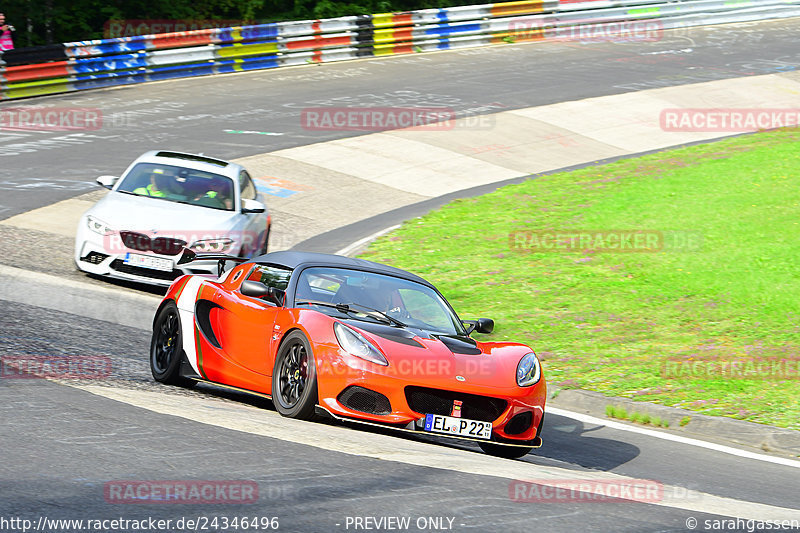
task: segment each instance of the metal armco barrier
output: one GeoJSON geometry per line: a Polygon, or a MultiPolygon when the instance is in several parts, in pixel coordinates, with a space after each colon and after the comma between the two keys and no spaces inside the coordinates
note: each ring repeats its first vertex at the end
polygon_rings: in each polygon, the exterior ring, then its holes
{"type": "Polygon", "coordinates": [[[0,99],[11,99],[160,80],[372,57],[481,46],[492,44],[563,39],[595,39],[599,33],[616,31],[620,38],[631,37],[631,24],[662,29],[800,16],[800,0],[524,0],[519,1],[407,12],[352,16],[311,21],[293,21],[258,25],[76,42],[7,51],[0,56],[0,99]]]}

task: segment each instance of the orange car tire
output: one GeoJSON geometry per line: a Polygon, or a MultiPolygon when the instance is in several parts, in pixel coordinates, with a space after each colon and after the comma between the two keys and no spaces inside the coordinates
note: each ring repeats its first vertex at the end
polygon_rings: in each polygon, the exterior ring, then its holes
{"type": "Polygon", "coordinates": [[[280,347],[276,356],[272,379],[272,398],[276,409],[281,415],[291,418],[306,420],[315,420],[315,410],[318,399],[317,379],[314,358],[309,341],[301,331],[295,330],[287,335],[280,347]]]}

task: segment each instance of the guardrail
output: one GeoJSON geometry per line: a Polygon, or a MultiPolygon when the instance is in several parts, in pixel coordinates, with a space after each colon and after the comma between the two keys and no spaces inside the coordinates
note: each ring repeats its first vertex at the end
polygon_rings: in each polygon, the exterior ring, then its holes
{"type": "Polygon", "coordinates": [[[0,55],[0,99],[12,99],[159,80],[382,56],[481,46],[498,43],[571,39],[597,40],[598,33],[616,31],[619,40],[653,40],[647,33],[674,28],[800,16],[800,0],[524,0],[511,2],[335,18],[310,21],[294,21],[68,43],[11,50],[0,55]]]}

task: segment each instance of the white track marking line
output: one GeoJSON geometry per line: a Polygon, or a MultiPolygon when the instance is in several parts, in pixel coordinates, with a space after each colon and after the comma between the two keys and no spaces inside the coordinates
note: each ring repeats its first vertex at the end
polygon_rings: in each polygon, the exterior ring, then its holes
{"type": "Polygon", "coordinates": [[[582,422],[604,426],[614,429],[630,432],[679,443],[708,449],[719,452],[750,459],[763,461],[796,468],[800,468],[800,461],[787,458],[771,456],[739,449],[714,443],[658,431],[632,426],[617,422],[598,418],[593,416],[574,412],[553,407],[546,407],[546,412],[576,420],[582,422]]]}
{"type": "Polygon", "coordinates": [[[357,241],[334,253],[337,255],[342,255],[346,256],[360,246],[369,242],[383,235],[400,227],[400,225],[395,225],[379,231],[357,241]]]}

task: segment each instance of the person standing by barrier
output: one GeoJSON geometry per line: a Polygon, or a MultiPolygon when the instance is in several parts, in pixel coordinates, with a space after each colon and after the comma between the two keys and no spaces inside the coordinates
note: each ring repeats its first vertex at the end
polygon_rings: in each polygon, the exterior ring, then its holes
{"type": "Polygon", "coordinates": [[[4,51],[8,50],[12,50],[14,46],[11,34],[15,29],[14,27],[5,23],[5,17],[3,13],[0,13],[0,50],[4,51]]]}

